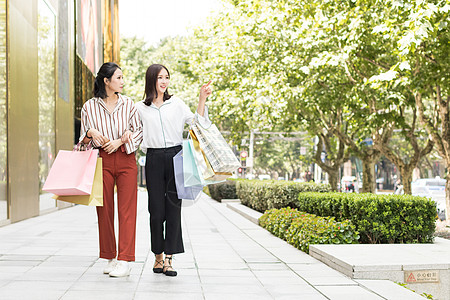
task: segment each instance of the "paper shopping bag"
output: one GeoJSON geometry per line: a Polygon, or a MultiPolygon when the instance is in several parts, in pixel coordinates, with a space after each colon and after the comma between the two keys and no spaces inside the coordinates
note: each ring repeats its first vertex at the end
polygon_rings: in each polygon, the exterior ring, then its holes
{"type": "Polygon", "coordinates": [[[50,170],[45,183],[43,187],[43,191],[50,192],[59,195],[90,195],[91,193],[98,153],[97,149],[93,150],[83,151],[70,151],[60,150],[50,170]]]}
{"type": "Polygon", "coordinates": [[[57,200],[90,206],[103,206],[103,187],[102,164],[102,158],[98,157],[97,160],[92,189],[90,195],[61,196],[56,195],[53,197],[57,200]]]}
{"type": "Polygon", "coordinates": [[[189,134],[192,139],[193,150],[194,150],[196,160],[201,160],[201,169],[198,171],[202,170],[203,179],[205,179],[208,184],[213,184],[221,182],[228,178],[232,176],[232,173],[228,172],[215,172],[212,167],[210,163],[203,150],[201,149],[200,144],[194,132],[190,129],[189,134]],[[204,166],[203,164],[204,161],[204,166]]]}
{"type": "Polygon", "coordinates": [[[212,167],[215,172],[231,172],[235,171],[239,166],[240,168],[240,163],[230,147],[225,140],[217,128],[214,124],[207,128],[202,127],[200,123],[196,122],[191,124],[191,128],[197,137],[201,148],[212,167]]]}
{"type": "Polygon", "coordinates": [[[187,186],[184,185],[183,162],[183,150],[179,151],[173,158],[174,168],[175,181],[177,193],[179,199],[195,200],[200,193],[203,189],[203,185],[199,185],[187,186]]]}

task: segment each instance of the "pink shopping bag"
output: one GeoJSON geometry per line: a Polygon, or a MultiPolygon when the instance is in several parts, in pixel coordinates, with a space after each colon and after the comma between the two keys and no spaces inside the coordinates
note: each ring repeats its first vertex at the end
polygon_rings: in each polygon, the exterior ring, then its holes
{"type": "Polygon", "coordinates": [[[43,187],[44,191],[50,192],[60,196],[69,195],[89,195],[91,194],[95,171],[97,162],[98,150],[81,151],[70,151],[60,150],[51,168],[46,181],[43,187]]]}

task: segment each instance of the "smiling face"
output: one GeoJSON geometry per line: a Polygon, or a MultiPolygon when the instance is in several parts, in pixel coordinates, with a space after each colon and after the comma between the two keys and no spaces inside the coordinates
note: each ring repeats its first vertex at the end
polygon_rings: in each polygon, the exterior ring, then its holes
{"type": "Polygon", "coordinates": [[[123,89],[124,84],[123,75],[121,69],[117,68],[113,75],[109,79],[105,78],[105,88],[111,92],[114,93],[121,93],[123,89]]]}
{"type": "Polygon", "coordinates": [[[170,79],[169,75],[166,69],[164,68],[162,68],[157,77],[156,84],[156,90],[158,94],[159,95],[163,95],[169,85],[170,79]]]}

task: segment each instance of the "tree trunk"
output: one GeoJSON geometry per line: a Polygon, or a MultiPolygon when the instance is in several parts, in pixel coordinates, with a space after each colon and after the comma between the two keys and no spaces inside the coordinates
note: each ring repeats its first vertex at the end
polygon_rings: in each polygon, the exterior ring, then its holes
{"type": "Polygon", "coordinates": [[[339,172],[339,168],[335,170],[328,170],[327,173],[329,177],[328,180],[332,190],[334,191],[338,191],[338,184],[339,172]]]}
{"type": "Polygon", "coordinates": [[[401,176],[401,181],[403,186],[404,194],[411,194],[411,185],[413,169],[411,168],[403,168],[399,169],[401,176]]]}
{"type": "Polygon", "coordinates": [[[314,155],[314,160],[319,166],[323,171],[327,173],[329,177],[328,180],[332,190],[334,191],[338,191],[338,185],[339,169],[344,161],[348,160],[348,151],[346,151],[345,143],[339,140],[339,144],[337,149],[333,148],[330,143],[331,135],[317,134],[318,142],[315,154],[314,155]],[[322,161],[321,154],[325,144],[325,149],[328,153],[329,157],[326,163],[322,161]]]}
{"type": "Polygon", "coordinates": [[[363,181],[362,192],[365,193],[375,193],[375,183],[376,185],[375,176],[375,164],[376,158],[375,160],[373,156],[367,156],[363,158],[362,157],[363,167],[363,181]]]}
{"type": "Polygon", "coordinates": [[[450,168],[448,167],[447,166],[446,179],[446,203],[445,216],[447,221],[450,220],[450,172],[449,174],[450,168]]]}

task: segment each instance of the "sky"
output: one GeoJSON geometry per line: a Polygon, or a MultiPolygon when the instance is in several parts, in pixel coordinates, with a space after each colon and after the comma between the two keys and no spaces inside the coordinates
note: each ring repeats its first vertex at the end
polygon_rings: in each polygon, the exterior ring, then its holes
{"type": "Polygon", "coordinates": [[[200,25],[205,22],[208,16],[221,9],[223,4],[221,0],[121,0],[119,3],[119,26],[121,37],[129,37],[136,36],[142,38],[151,45],[156,46],[161,39],[168,36],[186,35],[190,26],[200,25]]]}

